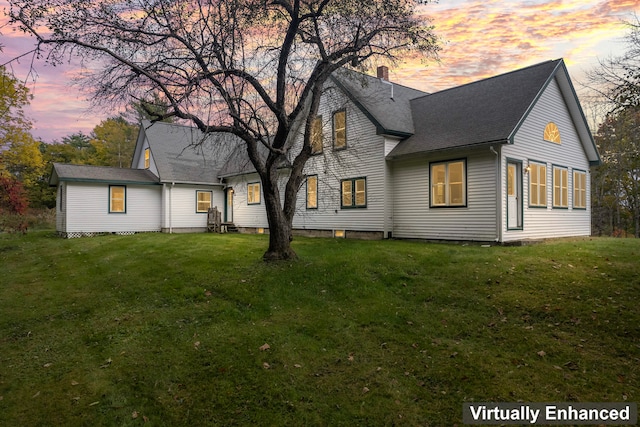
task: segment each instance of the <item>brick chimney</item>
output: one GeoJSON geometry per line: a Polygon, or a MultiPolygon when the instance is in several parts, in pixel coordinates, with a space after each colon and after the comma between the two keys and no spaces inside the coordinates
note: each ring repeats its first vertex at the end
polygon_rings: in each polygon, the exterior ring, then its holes
{"type": "Polygon", "coordinates": [[[377,77],[384,80],[389,81],[389,70],[387,66],[378,66],[377,69],[377,77]]]}

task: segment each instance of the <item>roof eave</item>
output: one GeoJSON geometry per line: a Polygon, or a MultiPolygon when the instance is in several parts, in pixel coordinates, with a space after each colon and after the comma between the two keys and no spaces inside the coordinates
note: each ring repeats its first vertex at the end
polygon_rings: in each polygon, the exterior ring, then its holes
{"type": "MultiPolygon", "coordinates": [[[[159,182],[149,181],[124,180],[110,179],[103,179],[81,178],[67,178],[63,177],[58,179],[59,182],[75,182],[98,183],[108,184],[131,185],[159,185],[159,182]]],[[[50,186],[55,186],[54,184],[50,186]]]]}
{"type": "Polygon", "coordinates": [[[414,134],[406,132],[387,129],[378,124],[376,126],[376,131],[378,135],[388,136],[393,137],[397,137],[403,139],[404,139],[408,138],[414,134]]]}
{"type": "Polygon", "coordinates": [[[471,149],[484,146],[495,144],[508,144],[510,140],[506,139],[497,139],[499,140],[494,140],[468,144],[452,147],[447,147],[435,149],[415,151],[407,153],[393,155],[393,151],[386,156],[387,159],[394,160],[401,159],[407,157],[418,155],[427,155],[433,153],[438,153],[450,151],[454,151],[467,149],[471,149]]]}

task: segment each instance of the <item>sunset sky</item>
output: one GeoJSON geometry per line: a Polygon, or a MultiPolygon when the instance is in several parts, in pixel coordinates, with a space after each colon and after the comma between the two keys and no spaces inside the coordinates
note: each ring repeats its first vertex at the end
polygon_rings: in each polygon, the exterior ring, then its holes
{"type": "MultiPolygon", "coordinates": [[[[577,89],[584,72],[598,66],[598,59],[621,55],[627,49],[622,39],[626,33],[623,21],[632,19],[634,13],[640,13],[640,0],[533,0],[515,1],[493,0],[442,0],[420,7],[420,13],[431,18],[436,32],[443,40],[439,63],[430,62],[406,61],[391,68],[389,80],[432,92],[520,68],[551,59],[564,58],[577,89]]],[[[52,67],[42,63],[35,63],[36,75],[27,75],[32,57],[28,56],[18,63],[6,65],[31,89],[34,98],[27,112],[34,123],[33,135],[48,143],[79,131],[88,134],[102,120],[117,113],[112,111],[88,111],[87,95],[70,85],[71,76],[78,65],[76,61],[61,67],[52,67]]],[[[33,41],[18,34],[4,24],[6,20],[2,11],[7,5],[6,0],[0,0],[0,45],[4,46],[0,58],[0,65],[32,48],[33,41]]]]}

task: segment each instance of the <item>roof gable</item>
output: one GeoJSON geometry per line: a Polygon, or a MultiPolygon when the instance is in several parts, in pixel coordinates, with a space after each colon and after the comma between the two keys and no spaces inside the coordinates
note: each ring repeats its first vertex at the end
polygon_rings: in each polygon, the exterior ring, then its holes
{"type": "Polygon", "coordinates": [[[135,165],[140,155],[145,141],[149,146],[161,182],[168,182],[202,184],[211,184],[219,181],[219,173],[232,152],[241,142],[238,137],[225,133],[204,134],[196,128],[180,125],[160,122],[152,123],[144,120],[141,125],[141,132],[133,161],[135,165]]]}
{"type": "Polygon", "coordinates": [[[411,112],[410,100],[426,95],[428,93],[378,78],[347,69],[339,69],[333,74],[331,79],[349,98],[375,125],[379,134],[385,134],[406,137],[414,133],[414,127],[411,112]]]}
{"type": "Polygon", "coordinates": [[[519,70],[431,94],[411,101],[412,115],[415,126],[415,134],[399,144],[389,155],[390,157],[455,148],[467,147],[489,143],[508,143],[516,130],[548,83],[552,79],[562,60],[554,60],[545,62],[519,70]]]}

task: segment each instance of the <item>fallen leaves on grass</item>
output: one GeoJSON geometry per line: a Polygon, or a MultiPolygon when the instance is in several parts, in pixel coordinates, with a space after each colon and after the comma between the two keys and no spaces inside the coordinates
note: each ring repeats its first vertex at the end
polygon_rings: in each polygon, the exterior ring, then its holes
{"type": "Polygon", "coordinates": [[[266,343],[259,347],[260,352],[261,351],[265,351],[270,349],[271,348],[269,344],[267,343],[266,343]]]}

